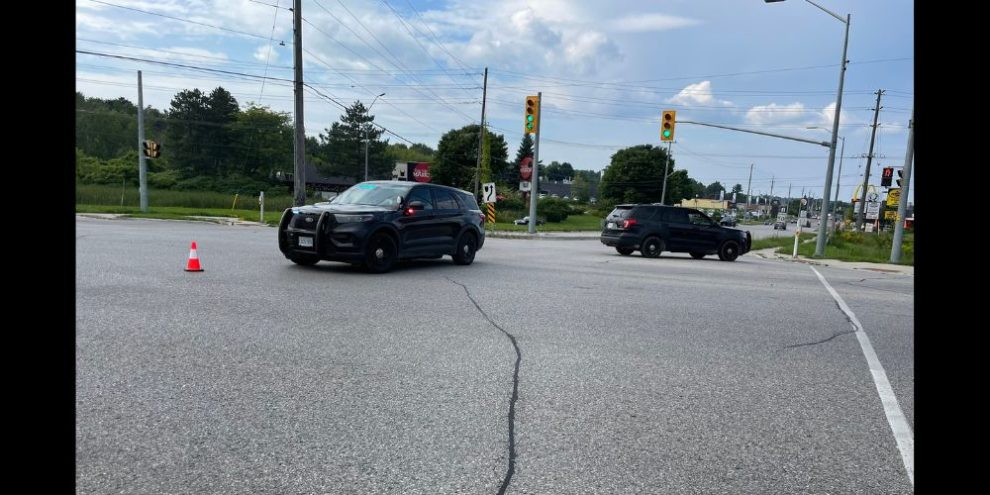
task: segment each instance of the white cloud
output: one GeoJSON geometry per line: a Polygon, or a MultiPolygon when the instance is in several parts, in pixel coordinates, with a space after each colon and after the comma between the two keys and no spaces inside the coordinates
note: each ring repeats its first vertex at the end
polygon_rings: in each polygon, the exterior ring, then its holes
{"type": "Polygon", "coordinates": [[[747,123],[755,125],[769,126],[786,124],[793,125],[808,121],[808,111],[800,101],[785,105],[779,105],[775,103],[771,103],[767,105],[758,105],[750,108],[746,113],[745,119],[747,123]]]}
{"type": "Polygon", "coordinates": [[[257,47],[252,57],[260,62],[275,63],[278,59],[278,53],[276,49],[269,44],[265,44],[257,47]]]}
{"type": "Polygon", "coordinates": [[[716,99],[712,91],[711,81],[701,81],[701,82],[689,85],[684,88],[675,96],[667,99],[668,103],[683,105],[688,106],[694,105],[705,106],[716,106],[731,107],[735,105],[730,101],[716,99]]]}
{"type": "Polygon", "coordinates": [[[635,14],[611,20],[608,24],[614,31],[635,33],[659,31],[667,30],[691,26],[699,24],[699,21],[686,18],[655,13],[649,13],[647,14],[635,14]]]}

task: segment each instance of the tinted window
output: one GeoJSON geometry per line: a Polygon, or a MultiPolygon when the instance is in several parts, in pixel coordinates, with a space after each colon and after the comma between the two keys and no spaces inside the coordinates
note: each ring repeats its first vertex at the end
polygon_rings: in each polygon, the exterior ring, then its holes
{"type": "Polygon", "coordinates": [[[478,210],[479,208],[478,204],[474,196],[466,193],[459,193],[460,200],[464,204],[466,209],[478,210]]]}
{"type": "Polygon", "coordinates": [[[616,208],[607,216],[610,217],[627,218],[633,210],[631,206],[621,206],[616,208]]]}
{"type": "Polygon", "coordinates": [[[384,206],[395,206],[397,196],[406,196],[409,186],[403,185],[365,183],[360,183],[348,189],[333,199],[330,203],[337,204],[363,205],[384,206]]]}
{"type": "Polygon", "coordinates": [[[713,222],[709,217],[698,211],[690,210],[687,213],[690,223],[694,225],[711,225],[713,222]]]}
{"type": "Polygon", "coordinates": [[[679,209],[671,209],[667,216],[667,221],[672,223],[685,224],[691,223],[689,221],[687,210],[679,209]]]}
{"type": "Polygon", "coordinates": [[[434,193],[436,200],[437,209],[459,209],[459,205],[453,195],[448,191],[441,189],[435,189],[434,193]]]}
{"type": "Polygon", "coordinates": [[[420,201],[424,203],[424,210],[431,210],[434,208],[432,198],[429,189],[425,187],[419,187],[412,189],[407,198],[407,203],[414,201],[420,201]]]}

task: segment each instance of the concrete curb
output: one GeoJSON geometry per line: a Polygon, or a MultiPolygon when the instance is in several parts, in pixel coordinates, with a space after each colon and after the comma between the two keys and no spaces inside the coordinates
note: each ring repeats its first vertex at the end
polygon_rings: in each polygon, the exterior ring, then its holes
{"type": "Polygon", "coordinates": [[[914,266],[908,265],[900,265],[884,263],[858,262],[850,262],[832,259],[811,259],[800,255],[796,258],[789,255],[781,254],[773,252],[778,248],[767,248],[756,251],[750,253],[766,259],[775,259],[781,261],[819,266],[828,266],[828,267],[870,271],[896,274],[914,276],[914,266]]]}
{"type": "Polygon", "coordinates": [[[600,240],[600,234],[588,234],[580,232],[538,232],[534,234],[530,234],[527,232],[495,232],[487,231],[485,237],[494,238],[532,240],[600,240]]]}

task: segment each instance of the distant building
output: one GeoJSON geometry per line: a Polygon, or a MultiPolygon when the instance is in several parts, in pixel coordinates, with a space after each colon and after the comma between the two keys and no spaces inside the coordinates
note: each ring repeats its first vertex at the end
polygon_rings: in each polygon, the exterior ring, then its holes
{"type": "MultiPolygon", "coordinates": [[[[340,193],[358,182],[355,178],[338,176],[324,176],[312,163],[306,163],[305,170],[306,188],[324,192],[340,193]]],[[[290,194],[292,193],[294,186],[293,173],[287,173],[279,171],[273,176],[277,181],[286,185],[290,194]]]]}
{"type": "Polygon", "coordinates": [[[725,210],[734,208],[734,203],[728,200],[719,200],[694,198],[696,199],[685,199],[679,204],[675,204],[674,206],[690,207],[691,208],[715,210],[725,210]]]}

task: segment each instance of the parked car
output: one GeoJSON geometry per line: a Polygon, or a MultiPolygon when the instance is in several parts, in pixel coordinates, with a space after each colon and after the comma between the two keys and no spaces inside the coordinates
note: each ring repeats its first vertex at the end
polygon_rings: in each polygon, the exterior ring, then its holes
{"type": "Polygon", "coordinates": [[[313,265],[321,260],[340,261],[365,266],[369,272],[380,273],[389,271],[397,260],[416,258],[438,258],[449,254],[455,264],[468,265],[472,263],[478,250],[482,248],[485,240],[484,217],[473,195],[460,189],[434,184],[403,181],[372,181],[356,184],[328,202],[289,208],[284,211],[278,226],[278,247],[287,259],[301,265],[313,265]]]}
{"type": "Polygon", "coordinates": [[[729,215],[723,217],[718,223],[723,226],[733,227],[737,227],[737,221],[736,217],[729,215]]]}
{"type": "MultiPolygon", "coordinates": [[[[530,217],[528,216],[522,217],[524,218],[514,220],[513,224],[518,225],[528,225],[529,223],[530,217]]],[[[537,217],[536,224],[537,225],[543,225],[545,222],[537,217]]]]}
{"type": "Polygon", "coordinates": [[[787,226],[787,225],[786,221],[778,219],[774,222],[773,227],[774,230],[786,230],[787,226]]]}
{"type": "Polygon", "coordinates": [[[645,257],[654,258],[664,251],[690,253],[691,257],[698,259],[716,253],[722,261],[733,261],[740,255],[749,251],[752,243],[750,232],[721,226],[697,209],[650,204],[623,204],[617,206],[606,218],[600,241],[607,246],[614,247],[620,255],[629,255],[638,250],[645,257]]]}

